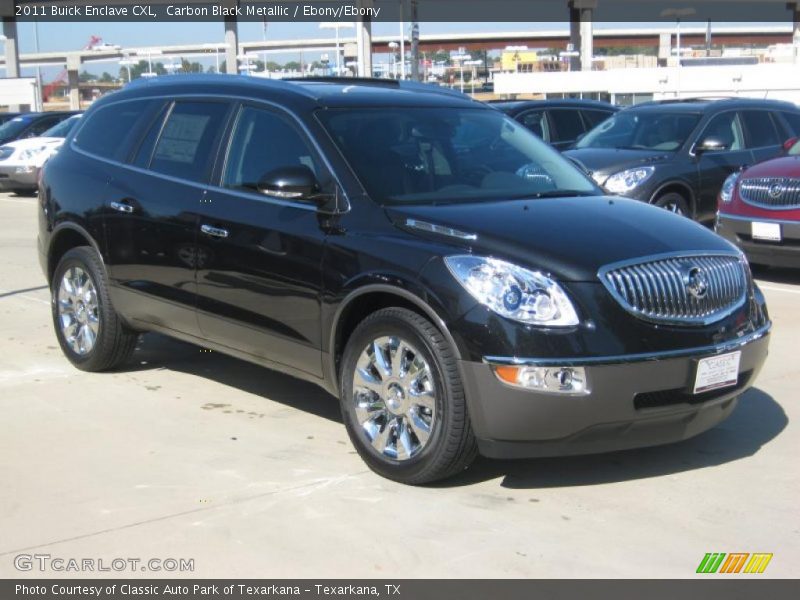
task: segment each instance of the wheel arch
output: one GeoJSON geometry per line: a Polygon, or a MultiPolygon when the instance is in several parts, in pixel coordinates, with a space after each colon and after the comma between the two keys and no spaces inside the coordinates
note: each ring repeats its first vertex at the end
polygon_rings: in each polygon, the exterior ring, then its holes
{"type": "Polygon", "coordinates": [[[47,280],[49,285],[52,281],[52,277],[58,263],[61,258],[65,253],[73,248],[81,246],[89,246],[93,248],[99,257],[102,267],[105,272],[105,265],[102,254],[98,245],[86,229],[75,223],[69,222],[60,224],[56,227],[51,235],[50,242],[47,249],[47,280]]]}
{"type": "Polygon", "coordinates": [[[424,298],[408,290],[395,285],[374,283],[362,286],[350,292],[342,301],[335,312],[328,341],[328,349],[326,374],[330,381],[332,390],[339,391],[339,370],[341,357],[348,339],[359,323],[365,316],[383,308],[394,307],[403,307],[413,311],[430,320],[451,346],[457,361],[461,358],[460,350],[442,317],[424,298]]]}
{"type": "Polygon", "coordinates": [[[660,185],[650,196],[649,203],[653,204],[662,196],[668,193],[677,193],[685,197],[689,204],[689,208],[691,212],[691,219],[697,214],[697,207],[696,198],[690,184],[684,181],[678,180],[670,180],[660,185]]]}

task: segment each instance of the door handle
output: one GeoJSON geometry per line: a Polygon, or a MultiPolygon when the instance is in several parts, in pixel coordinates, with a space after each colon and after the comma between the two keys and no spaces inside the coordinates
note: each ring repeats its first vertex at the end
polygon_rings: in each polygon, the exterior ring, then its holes
{"type": "Polygon", "coordinates": [[[134,207],[126,202],[113,201],[108,204],[114,210],[128,214],[134,213],[134,207]]]}
{"type": "Polygon", "coordinates": [[[201,232],[212,237],[221,238],[227,238],[229,234],[228,230],[221,228],[203,224],[201,227],[201,232]]]}

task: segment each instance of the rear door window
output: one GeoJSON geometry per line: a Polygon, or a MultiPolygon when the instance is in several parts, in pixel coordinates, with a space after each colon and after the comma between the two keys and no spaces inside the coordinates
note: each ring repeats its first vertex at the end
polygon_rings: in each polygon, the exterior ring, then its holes
{"type": "Polygon", "coordinates": [[[193,181],[203,181],[206,177],[230,104],[223,102],[198,102],[186,101],[176,103],[169,115],[156,145],[150,163],[150,169],[163,174],[193,181]]]}
{"type": "Polygon", "coordinates": [[[116,160],[123,160],[141,122],[157,102],[152,100],[137,100],[128,102],[121,102],[103,107],[86,115],[73,141],[76,146],[82,150],[104,158],[116,160]]]}
{"type": "Polygon", "coordinates": [[[782,114],[791,128],[794,136],[800,136],[800,113],[790,112],[783,112],[782,114]]]}
{"type": "Polygon", "coordinates": [[[549,113],[554,126],[555,132],[554,140],[560,142],[575,141],[580,135],[584,133],[584,129],[579,110],[571,109],[550,109],[549,113]]]}
{"type": "Polygon", "coordinates": [[[769,112],[761,110],[746,110],[742,112],[742,119],[747,132],[748,148],[758,148],[770,146],[780,145],[782,141],[772,117],[769,112]]]}
{"type": "Polygon", "coordinates": [[[599,124],[614,113],[610,111],[596,110],[587,110],[585,109],[581,111],[585,120],[586,120],[589,129],[593,128],[599,124]]]}

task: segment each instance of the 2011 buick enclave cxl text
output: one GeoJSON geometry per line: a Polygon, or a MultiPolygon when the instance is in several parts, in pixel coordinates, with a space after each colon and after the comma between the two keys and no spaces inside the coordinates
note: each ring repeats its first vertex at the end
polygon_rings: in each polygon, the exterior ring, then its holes
{"type": "Polygon", "coordinates": [[[739,395],[752,384],[766,357],[770,324],[763,298],[739,249],[693,221],[630,199],[608,197],[574,165],[506,115],[459,95],[418,84],[370,80],[274,82],[230,76],[176,76],[137,83],[97,101],[45,169],[40,185],[39,254],[51,288],[54,329],[66,357],[81,370],[98,371],[119,367],[132,353],[139,332],[158,331],[315,382],[339,398],[345,425],[358,453],[378,474],[407,483],[429,482],[461,472],[478,452],[491,457],[522,457],[598,452],[679,441],[712,427],[733,412],[739,395]]]}

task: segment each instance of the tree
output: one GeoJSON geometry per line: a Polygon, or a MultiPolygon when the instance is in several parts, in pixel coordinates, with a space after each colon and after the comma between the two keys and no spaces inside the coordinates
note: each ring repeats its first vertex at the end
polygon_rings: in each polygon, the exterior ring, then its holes
{"type": "Polygon", "coordinates": [[[183,73],[202,73],[203,71],[202,65],[198,62],[191,62],[185,59],[181,59],[181,66],[180,71],[183,73]]]}
{"type": "Polygon", "coordinates": [[[103,72],[99,79],[100,82],[105,83],[112,83],[115,81],[113,77],[110,73],[107,72],[103,72]]]}
{"type": "Polygon", "coordinates": [[[85,70],[83,70],[79,75],[79,82],[83,83],[86,82],[90,82],[95,81],[96,77],[96,76],[92,74],[85,70]]]}

